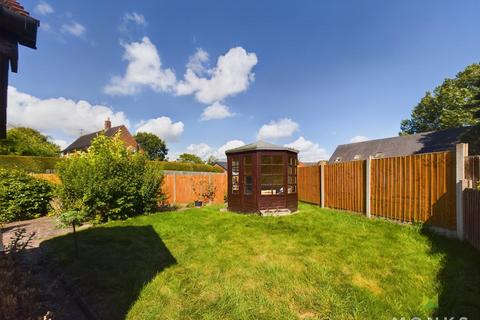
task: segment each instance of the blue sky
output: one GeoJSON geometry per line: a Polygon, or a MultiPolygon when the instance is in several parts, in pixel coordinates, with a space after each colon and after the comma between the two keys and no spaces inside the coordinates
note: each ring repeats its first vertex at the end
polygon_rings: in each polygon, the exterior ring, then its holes
{"type": "Polygon", "coordinates": [[[27,125],[38,129],[63,144],[72,142],[80,133],[99,130],[108,115],[114,124],[126,123],[133,134],[138,130],[152,132],[166,139],[173,159],[177,153],[188,151],[207,157],[210,153],[222,158],[224,149],[261,139],[275,143],[291,145],[301,150],[301,158],[310,161],[328,157],[337,145],[364,138],[380,138],[398,134],[400,121],[409,116],[411,109],[425,93],[469,64],[480,61],[480,2],[476,1],[234,1],[40,1],[22,0],[22,5],[42,22],[38,37],[38,50],[20,49],[19,74],[11,74],[8,113],[10,126],[27,125]]]}

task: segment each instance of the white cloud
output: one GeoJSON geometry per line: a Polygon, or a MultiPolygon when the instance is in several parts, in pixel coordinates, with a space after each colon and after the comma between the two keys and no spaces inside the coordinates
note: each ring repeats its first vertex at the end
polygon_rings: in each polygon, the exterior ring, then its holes
{"type": "Polygon", "coordinates": [[[359,135],[355,136],[349,141],[352,143],[354,143],[366,141],[368,140],[368,137],[363,136],[359,135]]]}
{"type": "Polygon", "coordinates": [[[231,140],[229,141],[217,149],[213,154],[216,158],[223,159],[227,158],[226,157],[225,151],[245,145],[245,142],[244,142],[240,140],[231,140]]]}
{"type": "Polygon", "coordinates": [[[194,154],[205,160],[212,154],[212,148],[208,145],[204,143],[199,143],[201,144],[190,144],[187,148],[187,153],[189,153],[194,154]]]}
{"type": "Polygon", "coordinates": [[[189,62],[187,63],[186,68],[191,70],[195,73],[199,75],[206,73],[204,72],[210,73],[211,71],[206,69],[205,63],[206,64],[209,60],[209,53],[204,50],[200,48],[198,48],[195,54],[189,58],[189,62]]]}
{"type": "Polygon", "coordinates": [[[213,148],[206,143],[194,144],[189,145],[186,149],[186,152],[194,154],[200,157],[205,160],[212,156],[213,156],[219,159],[225,159],[226,157],[225,151],[231,149],[239,147],[245,145],[244,141],[238,140],[230,140],[223,145],[216,149],[213,148]]]}
{"type": "Polygon", "coordinates": [[[103,128],[105,119],[110,118],[114,125],[124,124],[129,127],[129,122],[123,112],[115,112],[111,107],[100,105],[93,105],[86,101],[82,100],[76,101],[62,97],[45,99],[41,99],[19,91],[14,87],[8,87],[8,121],[11,126],[25,126],[33,128],[43,132],[61,131],[65,134],[71,137],[78,137],[81,132],[87,133],[97,131],[103,128]]]}
{"type": "Polygon", "coordinates": [[[40,1],[36,6],[34,10],[35,10],[35,12],[42,15],[46,15],[54,12],[54,10],[52,6],[46,2],[44,1],[40,1]]]}
{"type": "Polygon", "coordinates": [[[299,151],[299,160],[307,162],[313,162],[330,158],[327,152],[324,148],[322,148],[317,144],[305,139],[302,135],[299,138],[291,143],[284,145],[287,147],[293,148],[299,151]]]}
{"type": "Polygon", "coordinates": [[[68,33],[74,36],[79,37],[83,36],[86,30],[86,29],[84,26],[77,22],[72,22],[69,24],[63,24],[61,28],[61,31],[64,33],[68,33]]]}
{"type": "Polygon", "coordinates": [[[223,119],[229,117],[233,117],[235,114],[230,111],[229,107],[218,102],[215,102],[215,103],[205,108],[202,114],[201,119],[204,120],[212,120],[223,119]]]}
{"type": "Polygon", "coordinates": [[[163,139],[168,142],[174,142],[179,140],[184,130],[184,126],[183,122],[179,121],[174,123],[169,117],[162,116],[157,118],[146,120],[148,121],[142,121],[137,127],[137,132],[145,132],[152,133],[163,139]]]}
{"type": "Polygon", "coordinates": [[[162,65],[160,57],[157,50],[148,37],[144,37],[141,42],[135,42],[128,44],[122,44],[125,50],[123,59],[128,61],[128,65],[125,73],[123,77],[116,76],[111,79],[110,84],[104,87],[104,92],[111,95],[133,95],[141,91],[142,86],[146,86],[156,91],[168,91],[172,89],[176,82],[176,77],[174,73],[171,69],[162,69],[162,65]]]}
{"type": "Polygon", "coordinates": [[[126,23],[131,22],[141,26],[146,26],[146,20],[144,16],[143,15],[136,12],[131,12],[133,13],[126,13],[124,16],[124,20],[126,23]]]}
{"type": "Polygon", "coordinates": [[[63,150],[70,144],[68,143],[67,142],[67,141],[59,139],[55,139],[51,141],[53,142],[53,143],[58,145],[59,147],[60,145],[61,150],[63,150]]]}
{"type": "MultiPolygon", "coordinates": [[[[226,54],[219,57],[215,68],[211,69],[208,73],[210,77],[203,77],[198,73],[198,69],[204,71],[203,63],[205,63],[208,56],[200,61],[200,68],[199,64],[191,63],[196,57],[191,58],[189,63],[183,80],[178,83],[176,91],[178,95],[187,95],[194,94],[197,100],[205,104],[210,104],[214,102],[224,100],[226,97],[235,95],[246,90],[250,83],[254,81],[254,74],[251,69],[259,62],[255,53],[248,53],[243,47],[236,47],[230,49],[226,54]]],[[[200,51],[197,50],[197,56],[200,51]]]]}
{"type": "Polygon", "coordinates": [[[42,22],[40,26],[40,28],[44,30],[45,31],[52,31],[52,28],[50,24],[48,23],[44,23],[42,22]]]}
{"type": "Polygon", "coordinates": [[[294,121],[288,118],[284,118],[277,121],[273,120],[268,124],[263,125],[260,129],[257,135],[257,139],[261,140],[268,139],[273,139],[289,137],[296,131],[297,131],[299,127],[298,123],[294,122],[294,121]]]}

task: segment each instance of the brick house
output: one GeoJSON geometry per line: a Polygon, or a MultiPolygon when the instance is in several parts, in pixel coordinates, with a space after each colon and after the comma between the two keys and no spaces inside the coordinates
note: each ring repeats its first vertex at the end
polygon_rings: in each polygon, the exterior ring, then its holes
{"type": "Polygon", "coordinates": [[[98,137],[102,133],[108,137],[112,137],[119,133],[119,138],[123,141],[126,147],[134,150],[139,152],[140,147],[125,125],[123,125],[112,127],[110,119],[107,119],[105,122],[104,129],[99,131],[83,135],[78,138],[61,152],[64,156],[78,151],[83,151],[87,150],[90,146],[94,138],[98,137]]]}

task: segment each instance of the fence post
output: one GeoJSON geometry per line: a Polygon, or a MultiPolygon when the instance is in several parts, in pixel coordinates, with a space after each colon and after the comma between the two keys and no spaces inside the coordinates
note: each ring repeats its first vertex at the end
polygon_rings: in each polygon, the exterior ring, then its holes
{"type": "Polygon", "coordinates": [[[1,225],[0,226],[0,252],[1,254],[4,250],[3,239],[3,233],[1,225]]]}
{"type": "Polygon", "coordinates": [[[464,213],[463,198],[463,194],[465,187],[465,157],[468,156],[468,144],[462,143],[456,145],[456,183],[456,217],[457,233],[457,237],[462,241],[464,237],[464,218],[463,220],[464,213]]]}
{"type": "Polygon", "coordinates": [[[365,184],[366,196],[366,205],[365,212],[367,217],[371,219],[371,166],[372,160],[373,162],[372,156],[369,156],[366,161],[366,180],[365,184]]]}
{"type": "Polygon", "coordinates": [[[324,181],[325,171],[325,162],[321,162],[320,167],[319,165],[320,173],[320,204],[321,208],[324,208],[325,206],[325,185],[324,181]]]}

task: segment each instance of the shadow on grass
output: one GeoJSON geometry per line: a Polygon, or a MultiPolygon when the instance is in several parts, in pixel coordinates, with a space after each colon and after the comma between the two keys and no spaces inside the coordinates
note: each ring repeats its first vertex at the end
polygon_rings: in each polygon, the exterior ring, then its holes
{"type": "Polygon", "coordinates": [[[453,317],[458,320],[461,316],[470,319],[480,319],[480,252],[476,250],[466,242],[447,238],[433,233],[430,229],[425,228],[421,231],[429,238],[431,244],[430,249],[432,254],[439,254],[443,256],[443,260],[442,267],[437,276],[440,287],[438,293],[438,305],[434,313],[434,317],[441,319],[453,317]]]}
{"type": "Polygon", "coordinates": [[[123,319],[138,298],[144,286],[154,278],[157,273],[176,263],[175,259],[159,236],[151,226],[135,226],[115,227],[97,227],[78,232],[79,248],[79,257],[75,259],[72,233],[43,242],[41,246],[47,246],[49,253],[49,257],[54,265],[60,269],[80,293],[100,319],[123,319]]]}

